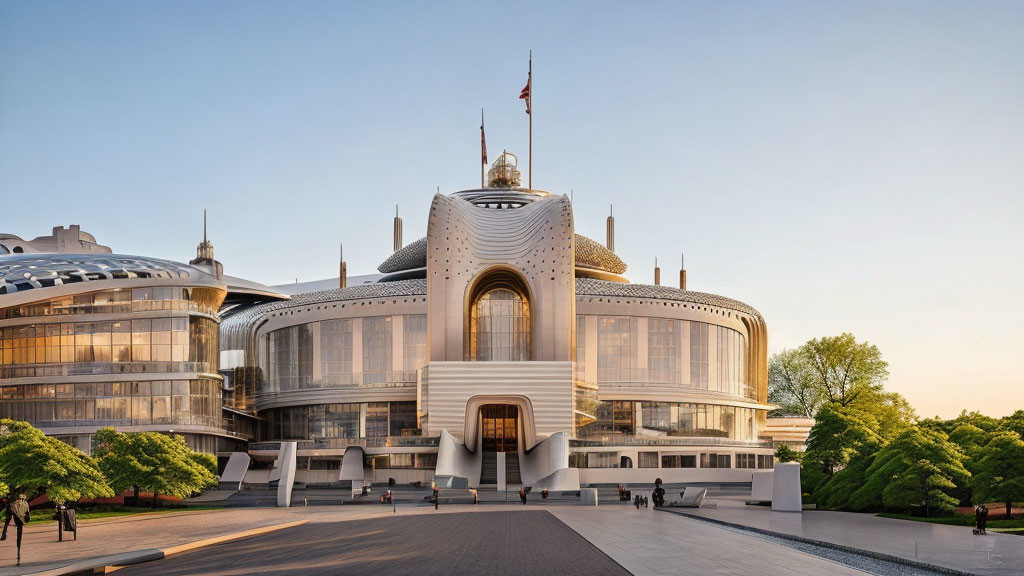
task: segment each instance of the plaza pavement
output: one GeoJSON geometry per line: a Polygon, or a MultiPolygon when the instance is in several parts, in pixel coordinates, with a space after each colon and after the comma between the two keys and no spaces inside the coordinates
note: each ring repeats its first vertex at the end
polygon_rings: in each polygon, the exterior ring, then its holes
{"type": "Polygon", "coordinates": [[[871,514],[810,510],[801,514],[772,512],[769,507],[745,505],[743,498],[724,497],[715,499],[716,508],[682,509],[677,512],[768,532],[864,550],[973,574],[986,575],[1024,575],[1024,537],[990,532],[987,536],[973,536],[971,527],[942,525],[879,517],[871,514]]]}
{"type": "MultiPolygon", "coordinates": [[[[55,525],[47,523],[47,530],[31,529],[23,551],[23,567],[15,570],[12,541],[0,547],[0,573],[16,575],[38,572],[86,558],[143,549],[179,545],[219,534],[305,519],[307,524],[256,537],[189,552],[123,571],[127,574],[164,573],[180,563],[186,569],[176,574],[195,573],[189,559],[207,559],[199,573],[210,573],[214,568],[235,566],[222,574],[245,574],[243,560],[254,563],[264,573],[278,563],[282,574],[298,568],[303,573],[317,566],[340,573],[374,565],[369,562],[341,568],[332,549],[355,545],[366,558],[391,558],[394,569],[381,571],[378,565],[370,574],[407,574],[427,560],[438,557],[450,563],[443,574],[480,574],[479,569],[496,570],[499,565],[480,558],[536,557],[537,537],[555,533],[560,555],[542,554],[547,561],[564,555],[578,563],[582,556],[593,556],[592,574],[622,574],[614,567],[598,560],[605,555],[635,576],[668,574],[721,575],[762,574],[768,576],[826,574],[838,576],[864,574],[852,568],[731,530],[673,514],[618,505],[591,507],[566,504],[544,504],[532,501],[527,505],[449,505],[435,511],[431,506],[407,504],[394,508],[374,505],[228,509],[223,511],[170,514],[140,519],[82,522],[78,542],[55,543],[55,525]],[[513,514],[525,512],[550,512],[552,518],[523,523],[505,519],[484,524],[490,532],[471,522],[445,522],[411,517],[494,512],[513,514]],[[214,564],[209,551],[247,550],[240,560],[214,564]],[[311,535],[320,559],[293,564],[311,550],[307,535],[311,535]],[[280,548],[258,546],[262,541],[285,541],[280,548]],[[583,538],[579,538],[557,528],[562,524],[583,538]],[[461,523],[472,529],[452,535],[461,523]],[[580,545],[584,538],[594,547],[580,545]],[[442,541],[451,541],[451,547],[441,546],[442,541]],[[353,522],[349,529],[338,523],[353,522]],[[490,533],[486,539],[473,537],[490,533]],[[387,536],[397,530],[401,535],[387,536]]],[[[539,569],[539,564],[516,565],[516,574],[578,573],[573,564],[561,566],[562,570],[539,569]]]]}

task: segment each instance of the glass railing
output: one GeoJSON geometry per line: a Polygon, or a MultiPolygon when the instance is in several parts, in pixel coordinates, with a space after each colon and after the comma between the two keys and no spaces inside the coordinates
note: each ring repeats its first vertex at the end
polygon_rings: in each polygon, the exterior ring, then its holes
{"type": "MultiPolygon", "coordinates": [[[[44,420],[36,420],[31,423],[40,428],[79,426],[152,426],[163,425],[202,426],[223,429],[223,418],[215,417],[194,416],[184,417],[180,416],[172,418],[140,419],[123,418],[99,419],[59,420],[50,419],[44,420]]],[[[244,437],[238,434],[228,433],[233,436],[244,437]]]]}
{"type": "Polygon", "coordinates": [[[264,391],[255,395],[256,402],[262,402],[281,397],[293,392],[324,390],[386,389],[391,388],[401,388],[414,387],[416,383],[416,371],[410,371],[404,372],[400,371],[389,373],[387,381],[376,381],[378,374],[361,374],[345,375],[352,377],[343,379],[333,379],[329,381],[314,381],[296,386],[280,387],[276,389],[266,389],[275,387],[269,382],[263,383],[264,391]]]}
{"type": "Polygon", "coordinates": [[[689,446],[693,445],[700,446],[737,446],[755,448],[773,448],[772,442],[759,440],[740,440],[723,437],[705,437],[701,436],[685,437],[679,436],[657,437],[649,437],[615,434],[606,434],[570,439],[570,447],[631,446],[689,446]]]}
{"type": "Polygon", "coordinates": [[[139,300],[135,301],[114,302],[101,304],[82,304],[30,306],[0,310],[0,319],[29,318],[51,316],[66,316],[100,314],[123,314],[137,312],[162,311],[186,311],[207,314],[213,316],[217,314],[216,310],[195,301],[181,300],[139,300]]]}
{"type": "Polygon", "coordinates": [[[153,373],[199,373],[216,374],[216,368],[209,363],[191,362],[83,362],[79,363],[46,364],[17,366],[8,366],[0,368],[0,379],[27,377],[60,377],[99,374],[130,374],[153,373]]]}
{"type": "Polygon", "coordinates": [[[683,379],[690,377],[688,372],[682,373],[678,371],[654,371],[644,368],[612,369],[602,368],[598,369],[596,382],[587,381],[583,367],[577,366],[573,372],[574,381],[601,386],[630,386],[703,391],[725,394],[756,400],[756,391],[754,387],[746,384],[734,382],[730,383],[728,389],[720,390],[713,386],[705,387],[700,387],[682,383],[683,379]]]}
{"type": "MultiPolygon", "coordinates": [[[[381,448],[438,447],[440,437],[405,436],[389,436],[387,437],[365,438],[316,438],[309,440],[302,440],[296,441],[298,450],[329,449],[344,449],[350,446],[381,448]]],[[[250,443],[249,449],[256,451],[275,451],[280,449],[281,441],[262,442],[250,443]]]]}

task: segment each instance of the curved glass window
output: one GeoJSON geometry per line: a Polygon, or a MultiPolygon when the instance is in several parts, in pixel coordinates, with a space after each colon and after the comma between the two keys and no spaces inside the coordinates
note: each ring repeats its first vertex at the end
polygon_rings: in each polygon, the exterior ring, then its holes
{"type": "Polygon", "coordinates": [[[472,316],[474,333],[472,340],[473,347],[472,354],[473,359],[483,361],[529,361],[529,311],[527,301],[519,294],[507,288],[496,288],[480,296],[473,305],[472,316]]]}
{"type": "Polygon", "coordinates": [[[27,421],[38,427],[178,424],[221,427],[222,390],[220,381],[211,379],[191,379],[126,382],[88,382],[0,386],[0,417],[27,421]]]}
{"type": "Polygon", "coordinates": [[[97,322],[57,323],[14,326],[0,329],[0,377],[63,376],[77,374],[100,374],[156,371],[217,373],[218,351],[217,322],[207,317],[186,317],[138,319],[97,322]]]}

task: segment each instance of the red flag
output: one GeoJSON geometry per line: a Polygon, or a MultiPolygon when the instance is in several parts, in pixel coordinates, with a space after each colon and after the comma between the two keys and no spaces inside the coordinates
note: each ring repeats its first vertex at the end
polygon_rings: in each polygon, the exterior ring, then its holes
{"type": "Polygon", "coordinates": [[[531,113],[531,92],[532,76],[528,78],[528,82],[522,90],[519,99],[522,99],[526,100],[526,113],[529,114],[531,113]]]}

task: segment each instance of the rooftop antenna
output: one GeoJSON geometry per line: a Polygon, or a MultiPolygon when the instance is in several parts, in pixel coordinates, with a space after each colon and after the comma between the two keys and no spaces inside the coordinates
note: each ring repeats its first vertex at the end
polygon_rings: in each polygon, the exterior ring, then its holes
{"type": "Polygon", "coordinates": [[[204,207],[203,226],[203,239],[204,243],[207,242],[207,211],[204,207]]]}
{"type": "Polygon", "coordinates": [[[614,253],[615,249],[614,242],[614,226],[615,224],[613,214],[613,205],[610,205],[610,214],[607,219],[606,226],[606,245],[609,251],[614,253]]]}
{"type": "Polygon", "coordinates": [[[570,203],[572,203],[574,198],[574,188],[571,188],[570,197],[570,203]]]}
{"type": "Polygon", "coordinates": [[[394,253],[401,249],[403,245],[402,238],[402,219],[398,215],[398,205],[396,204],[394,223],[394,237],[393,241],[394,247],[394,253]]]}
{"type": "Polygon", "coordinates": [[[343,250],[343,243],[339,243],[339,254],[340,258],[339,271],[339,288],[343,289],[347,287],[347,265],[344,259],[343,250]]]}
{"type": "Polygon", "coordinates": [[[679,282],[680,290],[686,290],[687,279],[685,265],[685,253],[681,253],[681,266],[679,278],[679,282]]]}

